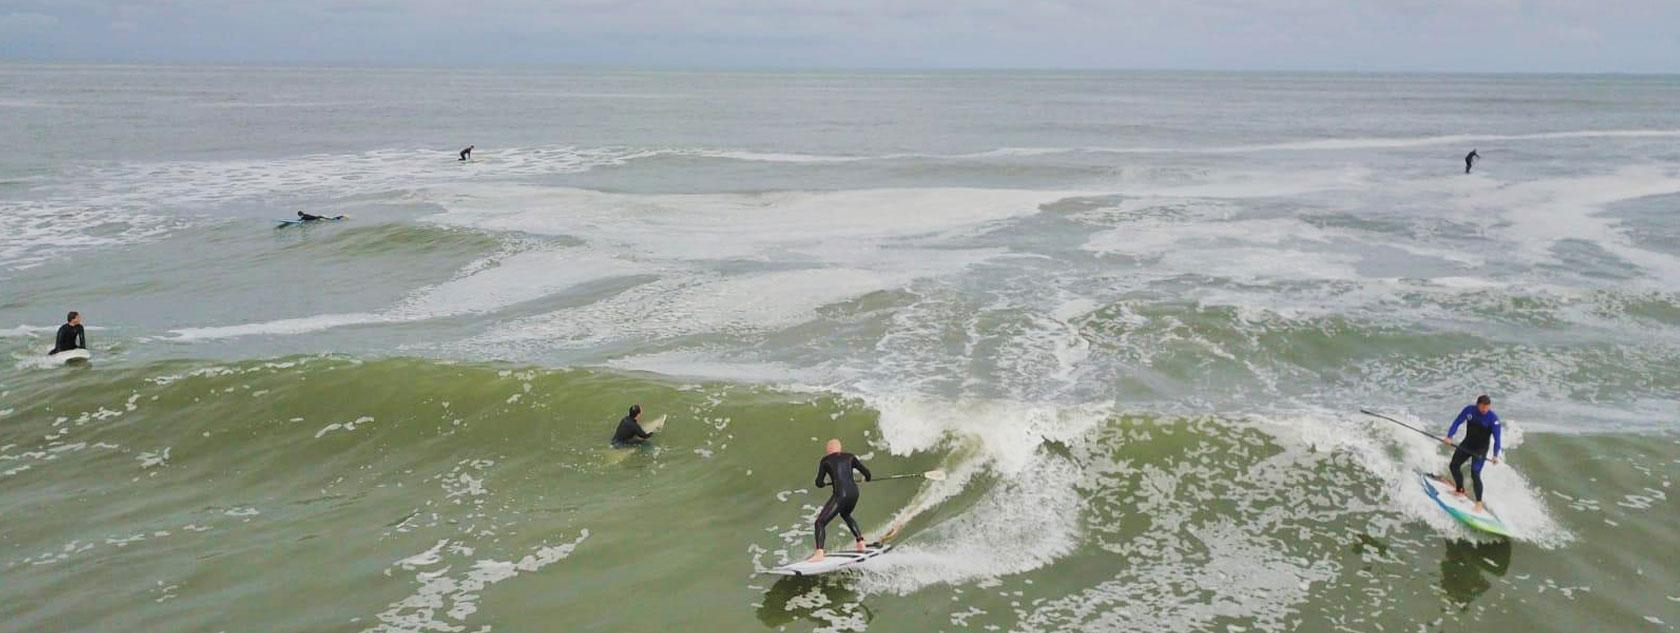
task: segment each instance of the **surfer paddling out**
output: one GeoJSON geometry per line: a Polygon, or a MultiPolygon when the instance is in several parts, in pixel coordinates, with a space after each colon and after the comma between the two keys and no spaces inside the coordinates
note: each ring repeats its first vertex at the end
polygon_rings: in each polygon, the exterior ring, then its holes
{"type": "Polygon", "coordinates": [[[628,415],[622,418],[611,440],[611,444],[616,447],[636,446],[645,443],[652,435],[651,431],[643,428],[640,423],[642,408],[638,405],[632,405],[628,411],[628,415]]]}
{"type": "Polygon", "coordinates": [[[73,350],[81,350],[87,348],[85,333],[80,313],[76,311],[69,311],[65,322],[57,331],[55,346],[47,354],[51,355],[73,350]]]}

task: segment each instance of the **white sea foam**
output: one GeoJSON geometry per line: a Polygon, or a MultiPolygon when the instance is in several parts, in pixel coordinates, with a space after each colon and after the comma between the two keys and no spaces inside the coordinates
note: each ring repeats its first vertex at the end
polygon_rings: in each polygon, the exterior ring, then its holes
{"type": "Polygon", "coordinates": [[[377,615],[379,623],[364,630],[382,633],[414,633],[422,631],[466,631],[465,625],[478,610],[481,594],[493,585],[527,574],[539,571],[566,558],[590,536],[586,528],[575,540],[554,545],[539,545],[517,560],[478,559],[463,571],[452,573],[454,565],[436,568],[443,560],[446,547],[470,557],[472,550],[447,539],[440,540],[429,549],[398,561],[395,566],[415,573],[416,590],[412,595],[391,604],[377,615]]]}
{"type": "Polygon", "coordinates": [[[951,274],[1002,253],[995,249],[935,247],[968,237],[994,222],[1037,213],[1040,205],[1068,196],[1066,192],[963,189],[878,190],[730,195],[645,196],[550,188],[473,186],[452,188],[445,198],[449,211],[433,220],[472,228],[579,237],[605,256],[625,259],[633,270],[658,273],[658,278],[595,303],[526,320],[464,344],[476,348],[538,340],[561,346],[589,346],[628,340],[654,340],[706,333],[738,333],[792,325],[813,318],[819,308],[876,291],[900,288],[918,278],[951,274]],[[743,271],[719,272],[720,263],[734,261],[761,264],[743,271]]]}
{"type": "Polygon", "coordinates": [[[1081,436],[1113,413],[1107,405],[1068,408],[1003,401],[949,401],[903,396],[876,396],[867,398],[880,413],[878,426],[883,444],[896,455],[923,452],[947,445],[953,450],[946,480],[929,483],[890,519],[891,526],[903,525],[969,487],[977,476],[990,472],[1000,481],[964,514],[917,533],[914,541],[871,568],[861,587],[903,593],[937,583],[963,583],[1036,569],[1070,552],[1079,541],[1080,498],[1074,485],[1082,476],[1074,465],[1041,449],[1043,442],[1081,436]],[[975,557],[974,551],[1002,552],[997,556],[975,557]]]}
{"type": "Polygon", "coordinates": [[[1680,130],[1650,129],[1622,129],[1618,130],[1582,130],[1519,134],[1465,134],[1407,137],[1369,137],[1321,138],[1269,143],[1196,147],[1143,146],[1131,147],[1027,147],[1005,148],[961,156],[977,157],[1038,156],[1069,153],[1142,154],[1237,154],[1267,152],[1314,152],[1385,149],[1402,149],[1437,146],[1461,146],[1478,143],[1535,142],[1588,139],[1660,139],[1680,137],[1680,130]]]}

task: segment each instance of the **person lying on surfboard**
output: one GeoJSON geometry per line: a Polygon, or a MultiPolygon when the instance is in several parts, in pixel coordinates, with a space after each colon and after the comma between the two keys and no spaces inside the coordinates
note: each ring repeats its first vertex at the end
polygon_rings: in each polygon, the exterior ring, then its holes
{"type": "Polygon", "coordinates": [[[51,355],[70,350],[86,348],[85,332],[79,312],[70,310],[67,315],[67,322],[58,329],[55,346],[47,354],[51,355]]]}
{"type": "Polygon", "coordinates": [[[629,408],[628,415],[621,420],[611,441],[612,445],[616,447],[623,447],[639,445],[645,443],[652,435],[641,427],[639,420],[642,410],[639,405],[634,405],[629,408]]]}
{"type": "Polygon", "coordinates": [[[340,220],[346,217],[342,215],[329,217],[310,214],[301,211],[297,211],[297,215],[302,222],[310,222],[324,220],[340,220]]]}
{"type": "Polygon", "coordinates": [[[871,473],[856,456],[842,451],[842,445],[839,439],[829,439],[826,445],[824,457],[820,460],[815,484],[816,488],[823,488],[829,483],[833,483],[834,489],[829,500],[825,503],[814,522],[815,540],[815,553],[806,561],[815,562],[825,559],[826,526],[837,516],[842,518],[856,540],[857,552],[867,552],[867,546],[861,530],[852,516],[860,495],[858,488],[853,476],[854,470],[863,474],[866,482],[872,479],[871,473]]]}
{"type": "Polygon", "coordinates": [[[1485,459],[1495,464],[1499,463],[1498,456],[1501,450],[1501,426],[1499,417],[1491,410],[1491,398],[1486,395],[1480,395],[1474,404],[1465,407],[1454,420],[1442,442],[1452,445],[1451,439],[1461,425],[1467,424],[1464,439],[1458,444],[1450,463],[1449,468],[1456,495],[1465,496],[1461,470],[1465,460],[1472,460],[1471,470],[1475,495],[1474,511],[1485,512],[1481,474],[1485,459]],[[1491,452],[1489,452],[1489,441],[1491,437],[1491,452]]]}

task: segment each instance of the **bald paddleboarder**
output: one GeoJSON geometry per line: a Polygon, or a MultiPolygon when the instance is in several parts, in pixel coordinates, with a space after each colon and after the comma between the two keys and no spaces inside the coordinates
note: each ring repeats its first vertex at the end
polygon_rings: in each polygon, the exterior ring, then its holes
{"type": "Polygon", "coordinates": [[[824,456],[819,462],[815,486],[822,489],[831,483],[834,488],[830,498],[823,506],[814,522],[815,550],[807,562],[816,562],[825,559],[826,526],[837,516],[843,520],[855,539],[857,551],[864,552],[868,549],[860,528],[851,515],[859,500],[860,493],[853,475],[855,471],[863,475],[866,482],[872,479],[871,473],[855,455],[843,452],[840,440],[831,438],[826,444],[824,456]]]}

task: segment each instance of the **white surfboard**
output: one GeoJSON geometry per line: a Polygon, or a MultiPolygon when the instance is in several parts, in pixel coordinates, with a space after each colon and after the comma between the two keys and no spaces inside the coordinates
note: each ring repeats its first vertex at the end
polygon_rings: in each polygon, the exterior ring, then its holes
{"type": "Polygon", "coordinates": [[[641,424],[644,432],[652,433],[662,430],[668,416],[662,415],[644,424],[641,424]]]}
{"type": "Polygon", "coordinates": [[[91,352],[86,349],[73,349],[51,354],[48,358],[57,363],[69,363],[79,361],[88,361],[91,357],[91,352]]]}
{"type": "Polygon", "coordinates": [[[890,551],[894,547],[890,544],[875,543],[866,546],[866,552],[858,552],[848,546],[844,550],[827,552],[823,560],[815,562],[801,561],[784,565],[768,570],[763,573],[787,576],[810,576],[830,573],[856,567],[890,551]]]}

